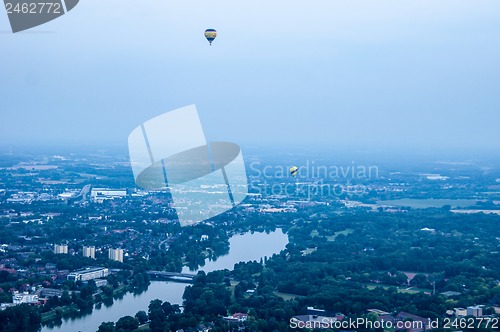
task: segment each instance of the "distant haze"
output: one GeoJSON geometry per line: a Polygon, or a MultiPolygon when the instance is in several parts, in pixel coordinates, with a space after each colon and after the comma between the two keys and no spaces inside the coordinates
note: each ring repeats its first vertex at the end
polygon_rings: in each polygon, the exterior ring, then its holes
{"type": "Polygon", "coordinates": [[[495,150],[500,148],[500,1],[465,0],[361,1],[293,1],[233,1],[85,0],[63,17],[25,32],[12,34],[5,11],[0,11],[0,149],[15,144],[111,144],[126,145],[128,134],[141,123],[164,112],[193,103],[197,105],[208,141],[228,141],[250,146],[271,146],[296,143],[307,146],[354,147],[362,149],[390,148],[495,150]],[[211,47],[202,34],[206,28],[216,28],[219,34],[211,47]]]}

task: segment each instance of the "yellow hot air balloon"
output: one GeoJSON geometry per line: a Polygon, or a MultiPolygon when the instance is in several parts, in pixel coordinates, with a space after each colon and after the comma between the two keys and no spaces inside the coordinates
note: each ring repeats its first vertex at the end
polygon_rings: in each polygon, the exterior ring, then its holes
{"type": "Polygon", "coordinates": [[[206,29],[204,35],[209,42],[211,46],[213,40],[215,39],[217,35],[217,31],[214,29],[206,29]]]}
{"type": "Polygon", "coordinates": [[[294,166],[291,166],[289,170],[291,175],[294,177],[297,175],[298,171],[298,167],[294,166]]]}

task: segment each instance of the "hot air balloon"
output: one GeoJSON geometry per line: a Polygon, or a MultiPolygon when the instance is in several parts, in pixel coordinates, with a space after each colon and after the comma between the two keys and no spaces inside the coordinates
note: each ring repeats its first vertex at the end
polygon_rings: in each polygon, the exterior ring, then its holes
{"type": "Polygon", "coordinates": [[[298,167],[294,166],[291,166],[289,170],[291,175],[294,177],[297,175],[298,171],[298,167]]]}
{"type": "Polygon", "coordinates": [[[209,42],[211,46],[213,40],[215,39],[217,35],[217,31],[214,29],[206,29],[204,35],[209,42]]]}

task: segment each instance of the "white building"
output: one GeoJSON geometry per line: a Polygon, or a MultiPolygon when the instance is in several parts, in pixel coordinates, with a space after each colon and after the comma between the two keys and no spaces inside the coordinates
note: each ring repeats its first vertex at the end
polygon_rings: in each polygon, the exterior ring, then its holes
{"type": "Polygon", "coordinates": [[[119,190],[100,188],[93,188],[90,195],[92,200],[97,201],[101,201],[108,199],[112,199],[117,198],[124,197],[128,194],[126,190],[119,190]]]}
{"type": "Polygon", "coordinates": [[[108,253],[109,255],[109,259],[111,260],[120,261],[118,262],[123,262],[123,249],[109,249],[108,253]]]}
{"type": "Polygon", "coordinates": [[[54,247],[54,253],[57,254],[67,254],[68,252],[68,246],[67,244],[63,244],[61,245],[55,244],[54,247]]]}
{"type": "Polygon", "coordinates": [[[105,278],[109,275],[109,271],[107,268],[97,267],[90,267],[85,269],[84,269],[72,272],[73,273],[68,274],[67,279],[67,280],[78,281],[86,281],[101,278],[105,278]]]}
{"type": "Polygon", "coordinates": [[[107,285],[108,283],[109,282],[105,279],[95,279],[96,286],[99,287],[103,287],[107,285]]]}
{"type": "Polygon", "coordinates": [[[38,304],[39,300],[38,295],[34,294],[30,294],[26,292],[24,293],[15,293],[12,297],[12,301],[14,305],[17,305],[25,303],[30,304],[38,304]]]}
{"type": "Polygon", "coordinates": [[[467,309],[463,308],[454,308],[455,316],[456,317],[465,317],[467,314],[467,309]]]}
{"type": "Polygon", "coordinates": [[[467,316],[482,317],[482,306],[468,306],[467,309],[467,316]]]}
{"type": "Polygon", "coordinates": [[[83,256],[85,257],[89,257],[93,259],[95,259],[95,246],[84,246],[83,249],[83,256]]]}
{"type": "Polygon", "coordinates": [[[223,317],[223,319],[229,323],[239,323],[247,321],[248,317],[249,317],[248,314],[242,313],[236,313],[231,316],[223,317]]]}

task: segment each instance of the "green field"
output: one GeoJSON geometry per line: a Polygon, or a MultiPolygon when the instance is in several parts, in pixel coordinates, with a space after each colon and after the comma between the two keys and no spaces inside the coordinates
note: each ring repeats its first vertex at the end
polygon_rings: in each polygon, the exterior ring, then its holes
{"type": "Polygon", "coordinates": [[[371,290],[377,288],[377,287],[381,287],[385,289],[388,289],[392,287],[396,288],[399,293],[407,293],[414,294],[424,292],[431,292],[431,290],[429,289],[424,289],[413,287],[405,287],[389,285],[384,284],[368,283],[360,283],[365,286],[369,289],[371,290]]]}
{"type": "Polygon", "coordinates": [[[355,231],[352,229],[345,229],[345,230],[337,232],[333,235],[329,236],[327,236],[327,240],[330,241],[334,241],[337,236],[342,234],[343,235],[347,235],[352,233],[355,231]]]}
{"type": "Polygon", "coordinates": [[[409,207],[417,209],[434,208],[441,208],[449,204],[452,208],[461,207],[465,207],[474,206],[477,204],[477,200],[463,199],[413,199],[405,198],[403,199],[387,200],[377,201],[377,204],[382,205],[394,206],[401,207],[409,207]]]}

